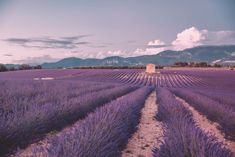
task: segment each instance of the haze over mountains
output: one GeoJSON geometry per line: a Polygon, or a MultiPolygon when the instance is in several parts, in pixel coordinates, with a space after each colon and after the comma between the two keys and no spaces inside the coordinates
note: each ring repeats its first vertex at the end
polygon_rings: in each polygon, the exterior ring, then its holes
{"type": "Polygon", "coordinates": [[[228,45],[224,46],[201,46],[183,50],[184,51],[175,51],[169,50],[161,52],[155,55],[146,55],[134,57],[130,57],[124,58],[125,57],[115,56],[109,57],[102,59],[96,59],[92,58],[88,59],[82,59],[74,57],[66,58],[54,63],[46,63],[42,64],[43,69],[44,68],[49,68],[68,67],[91,66],[127,66],[144,65],[148,63],[152,63],[160,65],[172,65],[176,62],[181,61],[190,62],[194,61],[195,62],[206,62],[211,64],[215,63],[222,64],[235,64],[235,45],[228,45]]]}
{"type": "MultiPolygon", "coordinates": [[[[123,58],[125,57],[115,56],[107,57],[102,59],[98,59],[92,58],[84,59],[73,57],[65,58],[59,61],[50,63],[46,62],[40,65],[44,68],[67,68],[71,67],[94,66],[139,66],[151,63],[164,66],[168,65],[172,65],[176,62],[182,61],[189,62],[206,62],[210,64],[216,64],[214,63],[225,65],[235,65],[235,45],[225,45],[223,46],[202,46],[186,49],[181,51],[177,51],[169,50],[163,51],[154,55],[145,55],[133,57],[129,57],[123,58]]],[[[7,67],[18,66],[13,64],[6,64],[7,67]]]]}

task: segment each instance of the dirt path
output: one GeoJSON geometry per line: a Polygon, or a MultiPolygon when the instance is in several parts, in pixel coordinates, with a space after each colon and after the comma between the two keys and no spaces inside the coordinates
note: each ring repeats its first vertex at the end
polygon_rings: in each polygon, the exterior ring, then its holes
{"type": "Polygon", "coordinates": [[[206,118],[206,116],[202,115],[196,110],[191,106],[184,100],[176,96],[176,99],[182,102],[182,104],[192,112],[193,116],[194,119],[198,126],[203,130],[212,134],[216,137],[217,137],[219,141],[224,143],[226,147],[232,151],[235,155],[235,142],[225,139],[225,137],[223,133],[218,129],[217,130],[217,126],[220,124],[211,121],[206,118]]]}
{"type": "Polygon", "coordinates": [[[142,116],[141,117],[140,124],[138,125],[138,129],[129,140],[126,149],[122,151],[122,157],[147,157],[152,156],[152,150],[154,147],[158,147],[160,146],[160,142],[162,139],[163,134],[162,129],[162,124],[154,118],[157,112],[156,97],[156,93],[154,90],[146,100],[145,105],[141,112],[142,116]]]}

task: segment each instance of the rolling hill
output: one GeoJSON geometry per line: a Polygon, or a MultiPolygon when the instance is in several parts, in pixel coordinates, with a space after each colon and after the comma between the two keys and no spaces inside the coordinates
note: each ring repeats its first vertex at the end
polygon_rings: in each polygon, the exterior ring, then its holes
{"type": "Polygon", "coordinates": [[[48,68],[69,67],[92,66],[127,66],[144,65],[148,63],[152,63],[160,65],[171,65],[178,61],[195,62],[206,62],[211,64],[215,63],[222,64],[235,64],[235,45],[228,45],[224,46],[202,46],[186,49],[181,51],[177,51],[169,50],[161,52],[155,55],[146,55],[134,57],[127,57],[127,58],[116,56],[109,57],[102,59],[88,58],[90,59],[84,59],[73,57],[63,59],[57,62],[51,63],[46,63],[42,64],[43,69],[44,68],[48,68]]]}

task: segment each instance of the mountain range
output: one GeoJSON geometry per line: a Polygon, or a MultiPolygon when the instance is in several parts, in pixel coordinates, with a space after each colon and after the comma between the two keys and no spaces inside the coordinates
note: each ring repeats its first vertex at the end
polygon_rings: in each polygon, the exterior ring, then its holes
{"type": "Polygon", "coordinates": [[[134,57],[126,57],[126,58],[118,56],[107,57],[103,59],[97,59],[93,58],[83,59],[74,57],[66,58],[63,59],[57,62],[51,63],[43,63],[41,66],[44,68],[55,68],[62,67],[66,68],[70,67],[93,66],[131,66],[144,65],[150,63],[167,66],[165,65],[172,65],[176,62],[182,61],[187,62],[206,62],[210,64],[223,64],[230,65],[230,64],[234,65],[235,63],[235,45],[226,45],[224,46],[201,46],[187,49],[180,51],[175,51],[171,50],[163,51],[157,54],[151,55],[145,55],[134,57]]]}

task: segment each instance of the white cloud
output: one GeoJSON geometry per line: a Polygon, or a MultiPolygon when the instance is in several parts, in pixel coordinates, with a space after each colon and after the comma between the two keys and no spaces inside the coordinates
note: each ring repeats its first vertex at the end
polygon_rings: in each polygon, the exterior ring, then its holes
{"type": "Polygon", "coordinates": [[[205,45],[222,45],[235,44],[235,31],[224,31],[226,30],[220,31],[210,31],[205,29],[201,30],[195,27],[191,27],[191,28],[186,29],[179,33],[178,33],[176,38],[173,42],[172,40],[172,45],[171,49],[176,50],[182,50],[187,48],[191,48],[196,46],[205,45]]]}
{"type": "Polygon", "coordinates": [[[142,49],[138,48],[133,52],[133,56],[145,55],[146,53],[146,51],[142,49]]]}
{"type": "Polygon", "coordinates": [[[160,48],[147,48],[145,49],[145,53],[146,55],[157,54],[163,51],[167,50],[167,47],[162,47],[160,48]]]}
{"type": "Polygon", "coordinates": [[[113,51],[101,51],[95,54],[95,53],[90,54],[89,58],[103,58],[111,56],[131,57],[135,56],[146,55],[151,55],[156,54],[165,50],[167,45],[163,41],[159,40],[152,40],[154,41],[150,41],[146,44],[146,48],[137,48],[136,50],[132,51],[125,51],[121,50],[113,51]]]}
{"type": "Polygon", "coordinates": [[[148,46],[161,46],[166,44],[162,41],[160,40],[153,40],[155,41],[150,41],[148,42],[148,46]]]}
{"type": "Polygon", "coordinates": [[[45,56],[33,57],[28,57],[24,59],[20,60],[14,60],[14,62],[19,63],[34,64],[34,65],[43,63],[48,62],[55,62],[61,59],[56,58],[53,58],[49,55],[43,55],[45,56]]]}
{"type": "Polygon", "coordinates": [[[167,49],[168,45],[166,45],[166,43],[158,39],[157,40],[151,41],[148,42],[147,47],[144,51],[143,51],[145,55],[149,55],[156,54],[163,51],[167,49]]]}
{"type": "Polygon", "coordinates": [[[191,28],[186,29],[183,31],[179,33],[178,33],[176,38],[172,43],[172,48],[176,50],[182,50],[188,48],[194,47],[196,46],[203,45],[203,42],[206,38],[207,40],[208,31],[204,29],[205,30],[200,30],[195,27],[191,27],[191,28]]]}
{"type": "Polygon", "coordinates": [[[164,42],[158,39],[151,41],[150,40],[147,44],[147,48],[146,49],[142,49],[138,48],[132,53],[133,56],[144,55],[148,55],[157,54],[163,51],[168,50],[183,50],[185,49],[203,45],[218,45],[235,44],[235,31],[218,31],[214,32],[203,29],[201,30],[195,27],[190,27],[177,34],[176,39],[169,44],[167,44],[164,42]]]}
{"type": "Polygon", "coordinates": [[[208,32],[207,38],[204,43],[204,44],[209,45],[222,45],[235,44],[235,31],[217,31],[215,32],[208,32]]]}
{"type": "Polygon", "coordinates": [[[217,40],[221,40],[234,39],[235,37],[235,32],[233,31],[219,31],[217,32],[213,32],[216,34],[217,40]]]}
{"type": "MultiPolygon", "coordinates": [[[[40,49],[32,47],[30,48],[26,47],[29,45],[23,46],[15,44],[14,45],[10,44],[4,40],[0,40],[1,51],[0,52],[0,63],[19,63],[28,62],[33,63],[48,62],[68,57],[91,58],[103,58],[111,56],[117,56],[128,57],[144,55],[148,55],[157,54],[160,52],[167,50],[182,50],[184,49],[202,45],[222,45],[235,44],[235,31],[224,30],[218,31],[211,31],[204,29],[199,29],[195,27],[190,27],[177,34],[175,39],[171,42],[167,43],[157,38],[146,43],[140,47],[132,47],[133,51],[128,51],[124,49],[117,47],[111,45],[99,49],[95,48],[90,48],[86,42],[74,43],[81,45],[78,47],[69,46],[72,48],[70,50],[66,49],[57,48],[53,49],[40,49]],[[52,57],[47,57],[49,55],[52,57]]],[[[12,38],[7,41],[18,43],[22,43],[32,41],[32,38],[23,39],[17,38],[12,38]]],[[[69,47],[64,40],[68,40],[68,44],[77,37],[68,38],[62,39],[65,46],[69,47]]],[[[52,38],[49,42],[57,43],[62,41],[53,39],[52,38]]],[[[37,43],[36,47],[43,46],[37,43]]]]}
{"type": "Polygon", "coordinates": [[[90,58],[103,58],[113,56],[127,56],[125,54],[127,53],[124,51],[118,50],[116,51],[101,51],[96,54],[94,53],[91,54],[90,58]]]}

